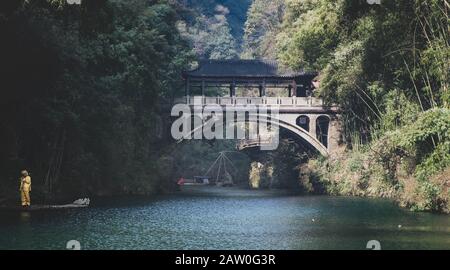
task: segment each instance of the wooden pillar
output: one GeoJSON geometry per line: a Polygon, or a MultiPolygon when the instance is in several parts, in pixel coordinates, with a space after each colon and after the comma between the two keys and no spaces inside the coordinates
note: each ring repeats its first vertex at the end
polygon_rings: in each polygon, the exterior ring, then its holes
{"type": "Polygon", "coordinates": [[[266,95],[266,79],[263,80],[262,91],[262,96],[265,97],[266,95]]]}
{"type": "Polygon", "coordinates": [[[230,85],[230,97],[235,97],[236,95],[235,91],[235,87],[236,85],[234,79],[233,81],[230,85]]]}
{"type": "Polygon", "coordinates": [[[289,85],[288,88],[288,97],[292,97],[292,85],[289,85]]]}
{"type": "Polygon", "coordinates": [[[295,78],[292,83],[293,93],[292,97],[296,97],[297,95],[297,84],[295,80],[295,78]]]}
{"type": "Polygon", "coordinates": [[[259,97],[263,97],[263,86],[261,85],[258,86],[259,92],[259,97]]]}

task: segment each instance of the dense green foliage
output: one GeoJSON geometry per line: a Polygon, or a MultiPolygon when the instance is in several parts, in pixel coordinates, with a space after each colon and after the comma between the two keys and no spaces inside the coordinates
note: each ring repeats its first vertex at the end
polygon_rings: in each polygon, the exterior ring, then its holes
{"type": "Polygon", "coordinates": [[[219,10],[215,16],[209,17],[202,15],[196,18],[195,22],[191,25],[186,22],[180,22],[178,28],[185,39],[190,41],[195,50],[196,54],[201,58],[208,59],[233,59],[237,57],[237,47],[236,42],[232,35],[231,36],[229,25],[226,19],[226,10],[219,10]]]}
{"type": "MultiPolygon", "coordinates": [[[[286,0],[286,10],[281,32],[277,36],[278,59],[293,68],[320,71],[321,87],[314,95],[324,98],[328,103],[338,104],[344,109],[345,139],[351,151],[335,160],[311,164],[319,175],[331,188],[331,193],[394,197],[404,204],[422,210],[449,211],[450,198],[448,169],[450,165],[449,113],[450,95],[449,87],[450,55],[449,3],[445,0],[422,1],[418,0],[382,1],[381,5],[369,5],[365,1],[343,0],[334,1],[324,0],[286,0]],[[334,169],[328,170],[330,164],[334,169]]],[[[310,180],[317,181],[317,175],[310,173],[310,180]]]]}
{"type": "Polygon", "coordinates": [[[279,58],[290,67],[321,70],[321,88],[318,94],[328,101],[338,103],[346,109],[347,130],[363,134],[366,141],[371,129],[378,125],[392,96],[402,93],[407,99],[403,101],[419,104],[421,110],[450,104],[448,91],[450,54],[448,21],[448,4],[445,0],[425,1],[388,1],[379,5],[369,5],[363,1],[343,0],[336,1],[318,0],[288,0],[283,30],[278,36],[279,58]]]}
{"type": "Polygon", "coordinates": [[[311,160],[306,164],[302,165],[301,184],[307,186],[315,185],[312,192],[321,191],[324,187],[329,194],[343,195],[384,197],[391,198],[403,205],[415,210],[424,210],[450,213],[450,141],[449,137],[450,123],[450,109],[436,108],[422,113],[417,119],[402,127],[388,132],[373,142],[347,152],[338,158],[331,159],[311,160]]]}
{"type": "Polygon", "coordinates": [[[419,181],[426,181],[428,177],[444,169],[450,165],[450,109],[431,109],[420,115],[418,120],[388,135],[395,139],[395,144],[402,148],[408,154],[415,158],[415,163],[419,164],[416,169],[415,174],[419,181]]]}
{"type": "Polygon", "coordinates": [[[158,101],[173,96],[180,88],[180,74],[192,57],[186,42],[181,39],[176,27],[177,13],[166,1],[83,1],[81,5],[69,5],[64,1],[15,1],[13,5],[1,2],[0,17],[2,88],[0,94],[1,192],[17,189],[17,172],[24,168],[31,169],[36,197],[44,191],[50,191],[54,194],[88,194],[103,195],[113,193],[153,193],[163,185],[157,165],[162,140],[167,140],[165,121],[158,112],[158,101]]]}

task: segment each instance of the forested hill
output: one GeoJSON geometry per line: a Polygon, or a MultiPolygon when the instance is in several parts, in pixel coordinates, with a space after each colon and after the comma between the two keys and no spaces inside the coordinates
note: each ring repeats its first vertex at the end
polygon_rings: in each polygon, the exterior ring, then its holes
{"type": "Polygon", "coordinates": [[[176,7],[167,1],[125,0],[114,0],[82,1],[81,5],[70,5],[64,0],[38,0],[26,1],[0,1],[0,71],[1,76],[0,111],[0,200],[4,197],[18,199],[18,171],[27,168],[33,177],[33,197],[35,201],[63,196],[75,199],[80,196],[119,194],[146,194],[159,191],[168,181],[166,162],[159,161],[166,142],[171,136],[164,133],[164,120],[158,112],[158,102],[182,92],[181,73],[194,58],[190,45],[182,38],[177,30],[177,23],[181,18],[176,7]]]}
{"type": "Polygon", "coordinates": [[[242,50],[242,46],[244,31],[244,25],[247,19],[247,12],[253,0],[178,0],[179,5],[179,10],[183,20],[179,25],[180,33],[189,40],[190,40],[198,56],[202,58],[221,59],[227,59],[238,58],[242,50]]]}
{"type": "Polygon", "coordinates": [[[195,10],[200,13],[208,17],[213,17],[221,11],[226,10],[226,18],[228,22],[230,28],[230,32],[235,39],[239,42],[241,41],[244,33],[244,25],[246,21],[247,17],[247,12],[253,0],[180,0],[180,2],[185,4],[185,6],[195,10]]]}

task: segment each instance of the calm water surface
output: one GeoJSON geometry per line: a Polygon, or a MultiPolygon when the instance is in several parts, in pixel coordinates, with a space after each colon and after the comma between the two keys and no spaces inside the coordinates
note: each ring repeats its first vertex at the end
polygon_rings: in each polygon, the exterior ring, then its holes
{"type": "Polygon", "coordinates": [[[400,208],[386,200],[338,197],[289,195],[272,191],[252,191],[232,189],[215,189],[210,192],[174,194],[150,199],[120,199],[95,205],[86,209],[80,209],[36,212],[0,212],[0,249],[65,249],[67,241],[74,239],[79,241],[83,249],[365,249],[368,240],[379,240],[383,249],[450,249],[450,216],[425,213],[414,213],[400,208]]]}

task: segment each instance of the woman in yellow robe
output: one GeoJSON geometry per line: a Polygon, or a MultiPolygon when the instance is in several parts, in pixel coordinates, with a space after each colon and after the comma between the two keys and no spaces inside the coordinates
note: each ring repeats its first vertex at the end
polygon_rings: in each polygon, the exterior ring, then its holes
{"type": "Polygon", "coordinates": [[[30,206],[31,200],[30,202],[31,183],[31,178],[26,170],[25,170],[21,172],[22,176],[20,179],[21,181],[20,187],[21,197],[22,206],[25,207],[26,207],[30,206]]]}

